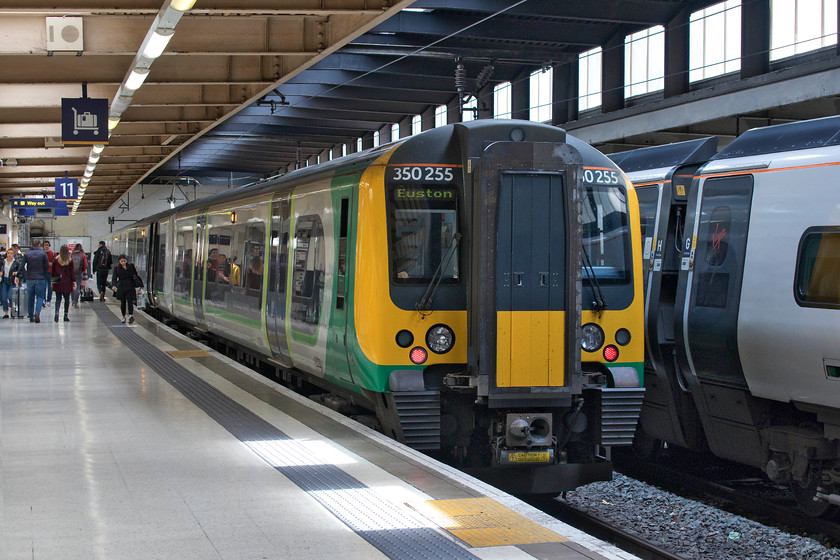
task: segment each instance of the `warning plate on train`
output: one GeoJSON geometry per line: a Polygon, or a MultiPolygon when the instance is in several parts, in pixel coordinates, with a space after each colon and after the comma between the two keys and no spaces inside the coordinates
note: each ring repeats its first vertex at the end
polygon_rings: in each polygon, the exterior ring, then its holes
{"type": "Polygon", "coordinates": [[[533,451],[529,452],[508,452],[508,461],[511,463],[546,463],[550,462],[550,455],[548,451],[542,451],[540,452],[533,451]]]}

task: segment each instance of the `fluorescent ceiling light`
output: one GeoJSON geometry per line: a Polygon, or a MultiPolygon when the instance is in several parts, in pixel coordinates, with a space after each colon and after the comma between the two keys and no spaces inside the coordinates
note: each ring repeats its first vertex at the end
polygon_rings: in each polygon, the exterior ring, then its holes
{"type": "Polygon", "coordinates": [[[170,3],[170,7],[178,11],[184,12],[192,8],[196,0],[172,0],[170,3]]]}
{"type": "Polygon", "coordinates": [[[95,154],[99,154],[103,151],[105,146],[102,144],[92,145],[92,152],[95,154]]]}
{"type": "Polygon", "coordinates": [[[174,33],[174,30],[168,29],[163,30],[155,30],[149,38],[145,48],[142,52],[142,56],[151,59],[156,59],[162,54],[168,44],[174,33]]]}
{"type": "Polygon", "coordinates": [[[108,130],[110,131],[114,129],[119,123],[121,118],[117,117],[109,117],[108,124],[108,130]]]}
{"type": "Polygon", "coordinates": [[[136,90],[142,85],[149,73],[147,69],[146,70],[138,69],[133,69],[130,74],[126,80],[125,84],[125,88],[131,90],[136,90]]]}

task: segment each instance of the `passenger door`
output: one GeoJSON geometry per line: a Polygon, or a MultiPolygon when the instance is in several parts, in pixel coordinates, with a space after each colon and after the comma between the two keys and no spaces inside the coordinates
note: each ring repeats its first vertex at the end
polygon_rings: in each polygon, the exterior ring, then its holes
{"type": "Polygon", "coordinates": [[[684,243],[689,252],[683,256],[682,269],[687,272],[685,291],[687,298],[683,305],[681,342],[685,360],[698,379],[742,387],[746,385],[740,361],[737,340],[737,325],[753,184],[752,175],[735,176],[707,179],[702,183],[698,201],[693,209],[690,205],[687,213],[694,218],[693,237],[686,236],[684,243]]]}
{"type": "Polygon", "coordinates": [[[287,288],[291,202],[287,198],[282,200],[276,200],[272,203],[271,218],[270,257],[269,283],[267,293],[266,323],[267,327],[269,344],[273,354],[285,364],[291,366],[291,360],[286,332],[286,303],[288,295],[287,288]]]}

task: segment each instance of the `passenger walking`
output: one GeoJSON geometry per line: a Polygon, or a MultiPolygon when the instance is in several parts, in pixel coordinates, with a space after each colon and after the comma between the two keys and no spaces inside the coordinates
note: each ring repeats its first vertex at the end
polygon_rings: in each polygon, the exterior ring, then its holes
{"type": "Polygon", "coordinates": [[[11,248],[7,250],[3,259],[0,263],[0,301],[2,304],[4,314],[3,319],[9,319],[9,311],[12,306],[12,295],[15,284],[15,279],[20,264],[19,260],[15,259],[15,253],[11,248]]]}
{"type": "Polygon", "coordinates": [[[105,291],[108,281],[108,275],[111,271],[113,265],[111,252],[106,247],[105,241],[99,241],[99,247],[94,253],[92,257],[92,271],[96,276],[97,289],[98,289],[101,303],[105,301],[105,291]]]}
{"type": "Polygon", "coordinates": [[[73,307],[78,307],[81,290],[85,288],[88,275],[88,261],[81,244],[76,244],[73,249],[71,254],[75,275],[75,287],[72,293],[72,303],[73,307]]]}
{"type": "MultiPolygon", "coordinates": [[[[42,245],[43,250],[47,256],[51,266],[56,256],[55,252],[51,250],[51,244],[49,240],[45,240],[42,245]]],[[[44,306],[48,306],[52,300],[52,295],[53,291],[51,283],[47,282],[47,290],[45,299],[44,306]]],[[[51,268],[48,272],[51,274],[51,268]]]]}
{"type": "Polygon", "coordinates": [[[62,245],[58,255],[53,261],[51,271],[51,277],[53,289],[56,295],[54,321],[58,323],[59,317],[59,310],[62,300],[64,300],[64,321],[69,321],[69,306],[71,294],[76,288],[76,276],[74,268],[74,263],[67,245],[62,245]]]}
{"type": "Polygon", "coordinates": [[[134,264],[128,262],[126,255],[123,254],[119,256],[117,265],[114,269],[111,281],[108,285],[114,292],[116,297],[120,300],[122,317],[122,323],[126,323],[126,313],[128,313],[128,323],[130,324],[134,322],[133,312],[136,301],[136,289],[144,286],[142,281],[137,273],[134,264]]]}
{"type": "Polygon", "coordinates": [[[22,276],[27,285],[28,293],[28,315],[30,322],[40,323],[40,313],[43,305],[49,274],[50,263],[46,253],[42,250],[40,241],[36,239],[31,242],[31,248],[23,255],[22,274],[18,272],[17,279],[20,280],[22,276]]]}

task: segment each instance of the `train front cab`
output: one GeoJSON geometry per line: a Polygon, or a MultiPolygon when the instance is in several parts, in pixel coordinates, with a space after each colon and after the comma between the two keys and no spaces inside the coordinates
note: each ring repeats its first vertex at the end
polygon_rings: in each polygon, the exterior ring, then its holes
{"type": "Polygon", "coordinates": [[[478,158],[469,158],[473,169],[471,197],[482,203],[471,204],[473,241],[471,249],[470,348],[477,359],[468,365],[479,401],[487,404],[493,468],[473,471],[478,475],[516,492],[539,493],[564,491],[592,481],[610,479],[609,446],[630,444],[641,404],[642,304],[633,286],[641,286],[632,258],[627,203],[612,214],[606,201],[612,195],[622,198],[620,172],[594,149],[570,137],[560,137],[575,143],[504,141],[489,144],[478,158]],[[581,297],[583,268],[607,281],[610,269],[626,281],[610,287],[614,308],[583,311],[581,297]],[[598,226],[601,235],[600,247],[618,247],[620,266],[584,266],[582,254],[589,254],[592,232],[575,224],[592,224],[581,204],[600,210],[598,226]],[[603,346],[581,356],[581,314],[605,333],[603,346]],[[621,328],[636,335],[636,340],[614,340],[621,328]],[[585,177],[603,176],[605,185],[586,184],[585,177]],[[604,224],[617,214],[623,214],[614,230],[604,224]],[[615,354],[612,360],[602,357],[608,345],[615,354]]]}

